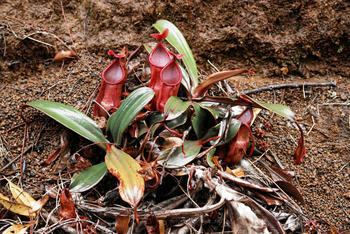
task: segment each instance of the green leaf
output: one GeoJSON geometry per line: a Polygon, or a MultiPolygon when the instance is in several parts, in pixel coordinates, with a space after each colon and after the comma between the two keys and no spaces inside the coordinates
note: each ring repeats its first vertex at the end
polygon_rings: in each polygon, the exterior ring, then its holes
{"type": "Polygon", "coordinates": [[[211,126],[212,128],[212,124],[213,120],[215,120],[211,114],[208,110],[204,109],[197,103],[192,103],[194,109],[194,113],[192,116],[192,120],[191,118],[193,128],[198,138],[200,138],[204,136],[204,135],[211,126]]]}
{"type": "Polygon", "coordinates": [[[207,106],[201,103],[199,103],[200,107],[204,109],[205,109],[210,112],[212,116],[216,119],[218,119],[220,115],[220,112],[215,108],[211,106],[207,106]]]}
{"type": "Polygon", "coordinates": [[[212,160],[213,157],[216,151],[216,148],[212,149],[206,154],[206,160],[208,164],[211,168],[216,168],[216,166],[212,160]]]}
{"type": "Polygon", "coordinates": [[[222,141],[221,139],[220,146],[221,144],[225,144],[227,143],[236,136],[240,127],[241,123],[239,120],[232,118],[230,123],[226,132],[226,135],[224,132],[226,124],[224,121],[223,123],[223,121],[216,125],[212,127],[207,131],[205,135],[202,139],[204,140],[215,136],[222,136],[222,141]]]}
{"type": "Polygon", "coordinates": [[[83,113],[71,106],[56,102],[49,101],[45,100],[36,100],[28,103],[27,105],[32,107],[42,112],[55,120],[66,127],[75,132],[81,136],[95,143],[107,143],[110,142],[106,139],[101,130],[94,121],[83,113]]]}
{"type": "Polygon", "coordinates": [[[199,153],[202,146],[200,141],[185,141],[183,147],[179,147],[166,159],[158,161],[159,163],[164,165],[164,167],[169,168],[177,168],[182,167],[194,160],[199,153]],[[183,152],[184,149],[185,155],[183,152]]]}
{"type": "Polygon", "coordinates": [[[183,78],[182,77],[181,84],[184,86],[188,92],[191,92],[191,80],[188,74],[181,64],[179,64],[179,66],[181,70],[183,78]]]}
{"type": "Polygon", "coordinates": [[[179,116],[176,118],[169,121],[166,121],[166,124],[169,128],[174,129],[181,126],[182,125],[184,125],[187,121],[188,114],[185,112],[183,113],[179,116]]]}
{"type": "Polygon", "coordinates": [[[114,140],[116,144],[121,145],[122,137],[124,132],[132,121],[136,116],[144,107],[146,105],[151,101],[154,96],[154,91],[150,88],[146,87],[142,87],[133,91],[122,103],[116,112],[112,114],[107,123],[107,128],[112,134],[114,140]]]}
{"type": "Polygon", "coordinates": [[[246,95],[240,95],[247,99],[251,101],[255,104],[259,106],[260,108],[268,110],[278,115],[291,120],[294,120],[295,114],[289,107],[285,105],[279,104],[266,103],[261,101],[256,100],[246,95]]]}
{"type": "Polygon", "coordinates": [[[227,143],[234,138],[237,134],[240,128],[241,124],[241,122],[239,120],[235,119],[231,119],[231,124],[230,122],[229,128],[227,132],[226,136],[223,140],[223,143],[227,143]]]}
{"type": "Polygon", "coordinates": [[[73,192],[82,192],[86,191],[90,189],[96,185],[102,180],[105,175],[107,171],[107,169],[105,164],[104,162],[90,167],[78,173],[75,173],[72,178],[70,186],[70,191],[73,192]]]}
{"type": "Polygon", "coordinates": [[[174,119],[178,117],[187,110],[190,105],[190,102],[186,101],[183,101],[178,97],[173,96],[169,98],[164,108],[165,116],[166,114],[167,118],[166,120],[170,120],[174,119]]]}
{"type": "Polygon", "coordinates": [[[186,40],[178,28],[172,23],[166,20],[159,20],[152,26],[155,27],[159,32],[163,32],[166,28],[169,30],[169,34],[166,39],[178,52],[178,53],[183,54],[183,63],[184,63],[191,78],[192,83],[192,87],[194,88],[199,85],[198,84],[198,71],[195,59],[194,58],[191,50],[186,40]]]}
{"type": "Polygon", "coordinates": [[[133,207],[136,207],[142,198],[144,193],[145,185],[143,177],[138,173],[142,168],[136,160],[126,153],[120,150],[113,146],[108,146],[106,155],[105,160],[106,165],[110,173],[114,175],[119,181],[119,192],[122,199],[133,207]]]}

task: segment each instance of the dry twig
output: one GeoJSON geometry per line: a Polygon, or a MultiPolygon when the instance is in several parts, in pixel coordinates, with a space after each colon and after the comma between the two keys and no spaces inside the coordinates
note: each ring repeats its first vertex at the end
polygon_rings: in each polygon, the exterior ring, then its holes
{"type": "Polygon", "coordinates": [[[246,90],[241,92],[241,94],[249,95],[250,94],[254,94],[267,91],[271,91],[281,89],[296,88],[315,87],[336,87],[336,82],[334,81],[329,81],[331,82],[307,83],[299,83],[279,84],[275,84],[262,87],[250,90],[246,90]]]}

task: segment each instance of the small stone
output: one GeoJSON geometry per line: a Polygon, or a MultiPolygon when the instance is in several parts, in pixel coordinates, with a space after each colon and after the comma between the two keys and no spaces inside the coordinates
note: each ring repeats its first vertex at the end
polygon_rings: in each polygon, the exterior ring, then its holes
{"type": "Polygon", "coordinates": [[[348,95],[344,93],[342,93],[340,94],[340,98],[342,101],[346,101],[348,99],[348,95]]]}

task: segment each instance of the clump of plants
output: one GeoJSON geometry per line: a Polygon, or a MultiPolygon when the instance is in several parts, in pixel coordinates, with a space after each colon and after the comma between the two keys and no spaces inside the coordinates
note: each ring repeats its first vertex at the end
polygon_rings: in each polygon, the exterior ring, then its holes
{"type": "MultiPolygon", "coordinates": [[[[102,79],[98,94],[95,101],[91,118],[73,107],[60,103],[44,100],[30,101],[28,105],[44,113],[66,127],[92,143],[86,147],[97,146],[101,149],[94,152],[105,152],[100,155],[94,155],[95,164],[72,175],[70,187],[60,191],[61,218],[75,220],[79,223],[92,222],[100,217],[113,220],[118,233],[125,233],[130,227],[135,232],[162,233],[166,230],[176,231],[193,229],[204,232],[225,231],[232,231],[236,233],[283,233],[288,229],[281,223],[300,211],[297,204],[289,196],[301,201],[300,195],[292,184],[287,172],[281,168],[267,167],[273,177],[266,177],[249,159],[255,154],[259,154],[252,132],[252,126],[261,110],[267,110],[295,122],[293,113],[288,106],[266,103],[242,94],[213,96],[211,90],[220,82],[238,75],[250,75],[251,71],[246,69],[238,69],[222,71],[210,75],[200,80],[196,62],[186,40],[176,26],[165,20],[159,20],[152,26],[160,32],[150,35],[156,42],[143,45],[147,52],[150,75],[147,84],[137,83],[138,88],[131,90],[128,84],[128,52],[125,48],[118,54],[112,50],[107,53],[114,58],[101,75],[102,79]],[[110,177],[106,178],[107,173],[114,176],[118,183],[106,183],[108,194],[103,195],[105,200],[112,193],[114,203],[92,201],[85,195],[102,181],[110,181],[110,177]],[[282,210],[282,204],[295,211],[280,218],[277,213],[282,210]],[[95,215],[82,216],[87,212],[95,215]],[[95,120],[106,124],[98,124],[95,120]],[[209,223],[217,223],[210,227],[209,223]],[[166,192],[167,196],[159,195],[166,192]]],[[[306,153],[302,131],[299,126],[301,135],[293,158],[297,164],[301,163],[306,153]]],[[[83,229],[105,231],[111,227],[109,222],[102,222],[97,227],[82,225],[83,229]]]]}

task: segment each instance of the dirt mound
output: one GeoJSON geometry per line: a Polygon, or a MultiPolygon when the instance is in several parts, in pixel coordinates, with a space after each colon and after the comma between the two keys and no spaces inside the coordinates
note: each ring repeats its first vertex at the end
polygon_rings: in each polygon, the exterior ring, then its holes
{"type": "MultiPolygon", "coordinates": [[[[90,53],[103,53],[108,48],[117,48],[124,45],[135,47],[144,42],[151,30],[151,24],[160,18],[165,18],[175,23],[184,33],[200,62],[212,61],[213,63],[228,67],[247,66],[253,67],[267,75],[280,75],[282,71],[305,76],[312,74],[326,75],[331,73],[346,76],[350,75],[349,61],[350,9],[349,2],[344,0],[322,1],[268,1],[264,0],[254,1],[220,1],[122,1],[118,3],[107,1],[64,1],[61,5],[59,1],[37,1],[31,4],[20,1],[16,2],[8,1],[1,4],[1,19],[3,27],[1,51],[7,55],[6,59],[21,57],[35,59],[39,57],[48,58],[54,53],[54,49],[43,45],[45,48],[26,53],[30,37],[18,44],[18,40],[12,41],[13,35],[23,39],[26,35],[39,31],[44,31],[56,34],[69,45],[73,45],[78,51],[86,50],[90,53]],[[63,5],[65,14],[61,15],[63,5]],[[12,53],[17,56],[11,58],[12,53]]],[[[62,49],[63,45],[53,35],[35,34],[33,38],[40,39],[53,45],[58,49],[62,49]]]]}

